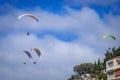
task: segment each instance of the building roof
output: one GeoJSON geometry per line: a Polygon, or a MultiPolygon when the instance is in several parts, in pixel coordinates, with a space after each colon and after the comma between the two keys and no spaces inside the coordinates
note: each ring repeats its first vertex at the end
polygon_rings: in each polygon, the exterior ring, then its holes
{"type": "Polygon", "coordinates": [[[106,62],[114,59],[120,58],[120,56],[115,56],[117,57],[114,57],[106,61],[106,62]]]}

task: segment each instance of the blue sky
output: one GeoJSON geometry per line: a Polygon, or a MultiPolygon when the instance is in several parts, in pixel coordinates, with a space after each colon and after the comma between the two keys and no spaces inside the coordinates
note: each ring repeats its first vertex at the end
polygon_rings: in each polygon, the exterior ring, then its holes
{"type": "Polygon", "coordinates": [[[58,12],[63,11],[63,6],[69,5],[70,6],[75,9],[79,9],[83,7],[83,6],[87,6],[92,8],[94,9],[101,14],[104,12],[109,13],[111,11],[113,12],[111,13],[120,14],[118,10],[119,10],[120,5],[120,1],[118,0],[108,0],[110,1],[106,0],[107,1],[101,0],[102,1],[98,0],[99,1],[91,0],[85,0],[87,1],[81,0],[56,0],[58,1],[54,0],[33,0],[35,1],[31,0],[2,0],[0,3],[0,5],[9,4],[17,8],[24,9],[28,8],[32,8],[39,7],[45,10],[51,11],[54,12],[58,12]]]}
{"type": "Polygon", "coordinates": [[[113,47],[113,46],[117,47],[120,46],[120,21],[120,1],[118,0],[62,0],[1,0],[0,3],[0,59],[0,80],[27,80],[25,79],[34,80],[67,80],[73,73],[74,75],[73,68],[74,66],[81,63],[88,62],[93,62],[99,58],[103,59],[104,58],[104,54],[109,47],[113,47]],[[18,20],[18,16],[25,13],[29,13],[34,15],[39,19],[39,23],[35,22],[32,18],[25,17],[20,20],[18,20]],[[23,50],[29,50],[32,55],[35,61],[37,61],[37,64],[32,64],[29,59],[23,52],[23,50]],[[42,60],[39,60],[39,59],[35,53],[35,52],[31,51],[31,48],[33,48],[36,47],[40,49],[42,53],[42,60]],[[116,40],[110,39],[112,38],[102,39],[103,34],[104,35],[109,33],[115,35],[117,39],[116,40]],[[31,32],[29,36],[26,35],[27,32],[31,32]],[[25,65],[22,63],[26,62],[27,64],[25,65]]]}

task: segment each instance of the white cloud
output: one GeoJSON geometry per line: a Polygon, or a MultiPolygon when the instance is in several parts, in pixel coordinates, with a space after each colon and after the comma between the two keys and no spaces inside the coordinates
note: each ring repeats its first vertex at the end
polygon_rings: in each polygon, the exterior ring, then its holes
{"type": "Polygon", "coordinates": [[[65,7],[67,14],[62,15],[58,14],[54,14],[40,9],[36,9],[33,11],[26,11],[13,8],[13,12],[2,16],[0,16],[0,33],[2,34],[0,38],[0,69],[0,76],[1,74],[0,79],[5,80],[21,79],[38,80],[65,80],[73,73],[72,68],[77,64],[79,64],[83,62],[94,62],[99,57],[103,58],[105,50],[109,47],[115,46],[119,46],[120,45],[119,40],[119,33],[120,35],[119,29],[120,31],[119,22],[120,16],[118,15],[117,17],[112,15],[106,14],[104,18],[101,19],[96,11],[92,9],[85,7],[80,10],[75,10],[68,7],[65,7]],[[40,38],[35,34],[40,33],[45,31],[51,31],[60,33],[73,34],[77,35],[78,38],[73,41],[69,42],[67,42],[60,40],[53,35],[49,34],[45,35],[41,38],[40,38]],[[23,13],[32,13],[38,17],[41,23],[37,23],[33,20],[28,18],[25,18],[21,20],[17,20],[18,15],[22,14],[23,13]],[[32,64],[27,56],[22,52],[24,50],[28,50],[32,53],[33,57],[37,62],[37,64],[36,65],[32,64]],[[33,47],[37,47],[41,49],[43,59],[40,61],[36,54],[33,54],[36,52],[31,51],[32,46],[33,47]],[[102,36],[107,33],[112,33],[117,36],[117,40],[113,42],[113,39],[108,39],[104,40],[103,41],[102,36]],[[26,34],[29,30],[31,33],[28,37],[26,34]],[[27,62],[26,66],[25,64],[24,66],[23,62],[27,62]],[[6,34],[6,36],[3,35],[6,34]]]}
{"type": "MultiPolygon", "coordinates": [[[[82,62],[94,61],[98,55],[94,53],[94,50],[90,48],[85,46],[81,46],[76,44],[70,43],[66,43],[62,41],[58,40],[53,37],[49,36],[47,36],[43,39],[40,39],[38,38],[34,35],[27,37],[23,35],[12,35],[0,40],[1,44],[2,45],[0,51],[4,54],[0,54],[1,67],[0,67],[3,73],[2,74],[5,78],[15,79],[21,77],[20,79],[26,77],[24,78],[29,78],[30,80],[34,79],[38,80],[39,79],[44,79],[49,80],[49,78],[47,79],[44,75],[48,75],[47,77],[50,77],[50,79],[54,79],[53,80],[58,78],[58,80],[67,78],[70,73],[72,72],[72,68],[73,66],[82,62]],[[34,60],[38,61],[37,62],[37,64],[35,65],[30,62],[28,57],[21,51],[25,49],[30,51],[33,56],[34,60]],[[41,60],[39,60],[38,56],[32,53],[35,53],[29,50],[32,48],[32,47],[36,47],[40,48],[42,53],[43,59],[41,60]],[[16,75],[14,74],[18,73],[20,74],[13,77],[12,75],[16,75]],[[26,61],[28,63],[25,65],[22,63],[26,61]],[[37,75],[39,74],[43,75],[43,76],[44,77],[37,75]],[[31,76],[32,74],[32,78],[31,76]],[[55,76],[56,74],[56,78],[55,76]],[[87,55],[89,56],[86,56],[87,55]],[[27,74],[24,74],[25,73],[27,74]]],[[[0,78],[3,79],[1,76],[0,78]]]]}

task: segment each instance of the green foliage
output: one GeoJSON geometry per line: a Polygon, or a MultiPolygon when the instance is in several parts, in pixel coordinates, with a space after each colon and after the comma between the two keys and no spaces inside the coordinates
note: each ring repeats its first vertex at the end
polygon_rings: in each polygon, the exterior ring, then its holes
{"type": "Polygon", "coordinates": [[[96,64],[96,62],[95,60],[94,67],[93,73],[95,74],[99,74],[100,73],[102,69],[102,64],[103,66],[102,61],[101,63],[99,58],[96,64]]]}
{"type": "Polygon", "coordinates": [[[73,69],[76,74],[75,75],[71,75],[71,78],[67,79],[70,80],[81,80],[80,76],[84,74],[90,74],[92,78],[96,78],[100,80],[103,79],[103,80],[107,80],[107,75],[102,71],[106,69],[106,61],[111,59],[117,56],[120,56],[120,47],[117,48],[117,50],[114,46],[112,49],[110,47],[109,50],[106,51],[105,55],[104,62],[101,62],[99,58],[97,62],[95,60],[94,64],[92,63],[84,63],[74,66],[74,68],[73,69]]]}
{"type": "Polygon", "coordinates": [[[100,73],[99,76],[99,80],[104,79],[102,80],[107,80],[107,75],[103,73],[100,73]]]}
{"type": "Polygon", "coordinates": [[[71,75],[71,77],[67,80],[80,80],[78,75],[74,74],[75,75],[71,75]]]}
{"type": "Polygon", "coordinates": [[[108,80],[106,78],[106,74],[105,74],[101,71],[105,69],[104,68],[103,64],[100,60],[99,58],[96,64],[96,60],[94,64],[94,69],[92,75],[91,73],[91,77],[94,77],[100,80],[103,79],[104,80],[108,80]]]}
{"type": "Polygon", "coordinates": [[[73,69],[75,73],[79,74],[77,75],[82,75],[87,73],[91,74],[93,72],[94,64],[90,63],[85,63],[78,65],[74,66],[74,69],[73,69]]]}
{"type": "Polygon", "coordinates": [[[95,60],[93,71],[93,73],[95,73],[97,69],[97,64],[95,60]]]}
{"type": "Polygon", "coordinates": [[[120,47],[116,49],[115,47],[112,48],[112,51],[110,47],[109,50],[107,50],[107,52],[105,53],[105,61],[106,61],[117,56],[120,56],[120,47]],[[110,50],[111,50],[111,51],[110,50]]]}
{"type": "Polygon", "coordinates": [[[112,49],[110,47],[109,50],[106,51],[104,61],[103,66],[104,64],[104,69],[106,66],[106,61],[118,56],[120,56],[120,47],[117,48],[117,50],[114,46],[112,49]]]}
{"type": "Polygon", "coordinates": [[[98,59],[97,67],[100,72],[101,70],[101,65],[102,65],[100,61],[100,59],[98,59]]]}

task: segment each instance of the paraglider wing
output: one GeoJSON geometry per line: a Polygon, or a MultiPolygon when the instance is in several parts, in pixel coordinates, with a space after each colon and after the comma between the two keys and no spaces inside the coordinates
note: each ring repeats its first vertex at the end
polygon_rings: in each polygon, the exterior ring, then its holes
{"type": "Polygon", "coordinates": [[[25,50],[22,52],[26,53],[27,56],[31,59],[32,59],[32,57],[30,53],[28,52],[30,51],[25,51],[25,50]]]}
{"type": "Polygon", "coordinates": [[[41,53],[39,49],[37,48],[32,48],[32,50],[34,50],[37,54],[40,58],[41,53]]]}
{"type": "Polygon", "coordinates": [[[107,34],[103,36],[103,39],[110,37],[115,40],[116,40],[115,36],[114,36],[111,34],[107,34]]]}
{"type": "Polygon", "coordinates": [[[25,16],[26,16],[30,17],[34,19],[38,22],[40,21],[33,15],[31,14],[23,14],[19,16],[18,19],[20,19],[25,16]]]}

